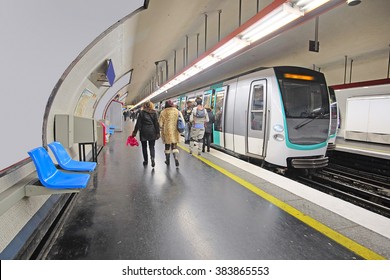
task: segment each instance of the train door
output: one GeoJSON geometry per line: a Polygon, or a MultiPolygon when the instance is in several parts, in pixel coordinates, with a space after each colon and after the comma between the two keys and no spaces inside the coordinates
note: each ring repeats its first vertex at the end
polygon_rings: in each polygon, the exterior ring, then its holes
{"type": "Polygon", "coordinates": [[[264,148],[263,150],[265,132],[266,130],[265,124],[266,100],[266,80],[260,80],[258,81],[252,82],[251,86],[248,106],[247,125],[247,133],[246,150],[248,154],[259,156],[264,156],[264,148]]]}
{"type": "Polygon", "coordinates": [[[224,126],[225,125],[224,118],[224,117],[225,95],[227,91],[227,86],[224,87],[215,89],[215,94],[213,99],[214,103],[213,105],[214,107],[215,120],[213,134],[213,143],[219,146],[224,147],[225,147],[224,134],[225,131],[224,126]]]}

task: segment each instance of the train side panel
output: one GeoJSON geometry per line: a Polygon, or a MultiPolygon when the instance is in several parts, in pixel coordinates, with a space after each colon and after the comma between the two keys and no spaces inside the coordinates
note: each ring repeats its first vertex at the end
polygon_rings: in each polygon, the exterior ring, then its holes
{"type": "Polygon", "coordinates": [[[225,103],[224,112],[224,136],[225,144],[224,148],[234,152],[236,144],[234,138],[235,122],[235,116],[234,112],[235,108],[236,93],[237,83],[237,79],[226,81],[226,87],[224,99],[225,103]]]}
{"type": "Polygon", "coordinates": [[[246,131],[248,103],[250,84],[251,77],[242,77],[237,81],[236,86],[236,94],[233,106],[235,106],[234,111],[234,144],[235,142],[234,148],[234,152],[243,155],[247,155],[246,131]]]}

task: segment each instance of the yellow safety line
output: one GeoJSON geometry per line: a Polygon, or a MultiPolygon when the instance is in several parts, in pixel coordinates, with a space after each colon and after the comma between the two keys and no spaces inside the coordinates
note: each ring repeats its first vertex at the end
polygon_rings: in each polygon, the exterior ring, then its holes
{"type": "MultiPolygon", "coordinates": [[[[260,189],[254,185],[234,174],[221,167],[202,157],[194,154],[193,156],[197,158],[206,164],[217,170],[223,174],[241,185],[276,206],[283,210],[294,217],[318,231],[338,243],[352,251],[363,258],[369,260],[386,260],[386,258],[363,246],[359,244],[345,236],[339,233],[318,221],[311,217],[306,215],[297,209],[293,207],[271,195],[260,189]]],[[[181,145],[178,146],[189,153],[189,150],[181,145]]]]}

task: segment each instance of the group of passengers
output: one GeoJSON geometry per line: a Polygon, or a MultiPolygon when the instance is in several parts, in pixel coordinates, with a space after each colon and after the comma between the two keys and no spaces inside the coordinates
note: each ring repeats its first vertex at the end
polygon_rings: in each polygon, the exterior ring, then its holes
{"type": "Polygon", "coordinates": [[[198,149],[198,155],[205,151],[205,146],[207,147],[207,151],[210,152],[210,147],[213,125],[215,118],[211,109],[209,106],[202,107],[202,98],[197,97],[193,106],[192,102],[188,101],[183,112],[179,111],[175,105],[171,100],[166,101],[164,108],[160,113],[159,118],[152,102],[146,101],[143,105],[139,113],[136,124],[132,133],[134,138],[139,130],[143,156],[143,166],[148,165],[148,151],[147,146],[149,146],[151,165],[153,168],[155,165],[155,141],[161,137],[165,147],[164,151],[166,159],[165,164],[170,165],[170,156],[172,152],[176,167],[179,167],[179,151],[177,145],[180,139],[180,133],[177,127],[178,117],[185,121],[186,127],[184,134],[185,138],[185,143],[189,145],[190,155],[196,145],[198,149]]]}
{"type": "Polygon", "coordinates": [[[124,121],[128,120],[126,119],[128,118],[133,121],[136,119],[136,112],[133,110],[125,109],[123,112],[124,121]]]}

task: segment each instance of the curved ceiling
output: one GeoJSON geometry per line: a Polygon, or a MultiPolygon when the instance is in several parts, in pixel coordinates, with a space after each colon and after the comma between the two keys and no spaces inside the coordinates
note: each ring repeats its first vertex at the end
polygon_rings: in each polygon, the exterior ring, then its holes
{"type": "MultiPolygon", "coordinates": [[[[352,58],[354,63],[353,81],[384,78],[386,74],[389,46],[388,26],[390,26],[390,0],[365,0],[359,5],[351,7],[344,3],[323,14],[319,18],[318,38],[320,43],[320,49],[318,53],[309,51],[309,40],[314,40],[315,34],[315,19],[310,20],[262,44],[191,79],[183,83],[169,91],[169,96],[173,96],[202,85],[210,83],[237,73],[258,67],[286,64],[295,65],[318,69],[326,74],[329,84],[343,83],[344,77],[346,55],[349,68],[352,58]],[[380,67],[373,66],[363,67],[365,63],[379,60],[380,67]]],[[[176,64],[176,74],[186,65],[185,60],[186,34],[188,38],[189,63],[197,57],[195,49],[200,48],[199,55],[205,51],[204,44],[207,39],[207,49],[218,43],[218,15],[221,20],[221,39],[238,27],[239,17],[239,1],[207,0],[171,0],[169,1],[150,1],[148,9],[140,13],[135,35],[136,43],[133,56],[133,73],[132,82],[128,88],[127,105],[139,100],[138,95],[150,88],[151,81],[156,74],[156,61],[168,60],[168,79],[174,76],[174,68],[176,64]],[[207,14],[207,34],[205,37],[205,14],[207,14]],[[198,41],[195,39],[199,33],[198,41]]],[[[241,24],[256,14],[257,2],[260,10],[273,1],[248,1],[242,1],[241,12],[241,24]]],[[[164,71],[166,66],[162,63],[157,65],[164,71]]],[[[352,72],[348,69],[348,75],[352,72]]],[[[163,73],[162,78],[167,74],[163,73]]]]}

